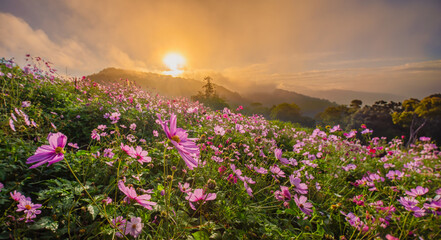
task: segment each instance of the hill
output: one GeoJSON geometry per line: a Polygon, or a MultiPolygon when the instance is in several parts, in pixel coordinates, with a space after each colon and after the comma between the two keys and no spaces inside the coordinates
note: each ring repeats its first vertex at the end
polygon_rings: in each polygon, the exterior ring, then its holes
{"type": "Polygon", "coordinates": [[[313,117],[318,113],[323,112],[327,108],[331,106],[336,106],[336,104],[324,99],[315,98],[294,92],[280,89],[276,89],[271,92],[260,92],[248,93],[244,96],[249,99],[253,99],[254,102],[259,102],[268,107],[279,104],[284,103],[295,103],[300,107],[302,114],[306,116],[313,117]]]}
{"type": "MultiPolygon", "coordinates": [[[[114,68],[106,68],[99,72],[86,76],[92,80],[103,84],[111,82],[120,82],[126,79],[134,82],[144,89],[156,92],[164,96],[175,97],[179,96],[190,97],[200,91],[204,83],[198,80],[176,77],[154,73],[126,70],[114,68]]],[[[289,91],[278,89],[271,92],[259,92],[243,94],[231,91],[226,87],[215,84],[217,94],[226,100],[231,106],[244,105],[248,105],[254,102],[259,102],[268,107],[286,102],[287,103],[295,103],[301,108],[303,115],[313,117],[318,113],[330,106],[336,105],[327,100],[312,97],[289,91]]]]}
{"type": "MultiPolygon", "coordinates": [[[[135,71],[112,68],[106,68],[99,72],[88,76],[87,77],[94,81],[104,84],[111,82],[121,82],[127,79],[134,82],[142,88],[146,90],[152,91],[164,96],[173,97],[185,97],[189,98],[192,96],[197,94],[201,89],[204,83],[197,80],[170,76],[156,73],[135,71]]],[[[231,91],[223,86],[215,85],[216,93],[221,97],[225,99],[229,104],[234,105],[247,103],[248,101],[245,99],[238,93],[231,91]]]]}
{"type": "Polygon", "coordinates": [[[209,240],[214,239],[440,239],[441,178],[439,172],[441,161],[439,149],[427,138],[422,138],[409,148],[403,147],[401,137],[388,142],[382,138],[370,138],[369,129],[360,129],[343,132],[336,126],[330,129],[300,128],[290,123],[267,120],[259,116],[245,116],[238,110],[225,109],[215,112],[202,105],[183,98],[170,99],[156,94],[150,94],[133,85],[116,83],[103,85],[86,79],[76,82],[58,78],[50,71],[33,68],[20,69],[12,61],[0,62],[0,212],[0,239],[7,239],[177,239],[209,240]]]}

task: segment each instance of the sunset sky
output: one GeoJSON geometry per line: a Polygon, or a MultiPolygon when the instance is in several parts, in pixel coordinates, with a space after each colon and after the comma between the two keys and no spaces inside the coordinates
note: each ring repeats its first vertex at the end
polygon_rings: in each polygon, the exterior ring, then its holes
{"type": "Polygon", "coordinates": [[[156,72],[169,71],[163,62],[164,56],[171,52],[180,53],[185,59],[182,76],[199,79],[209,74],[217,82],[237,91],[281,88],[307,94],[314,91],[336,89],[388,93],[409,97],[421,98],[430,94],[441,92],[441,1],[409,0],[371,1],[362,0],[346,1],[221,1],[217,0],[171,1],[82,1],[53,0],[29,1],[23,0],[0,0],[0,57],[14,57],[20,64],[27,53],[50,60],[63,74],[66,67],[69,73],[79,76],[91,74],[109,66],[122,68],[156,72]]]}

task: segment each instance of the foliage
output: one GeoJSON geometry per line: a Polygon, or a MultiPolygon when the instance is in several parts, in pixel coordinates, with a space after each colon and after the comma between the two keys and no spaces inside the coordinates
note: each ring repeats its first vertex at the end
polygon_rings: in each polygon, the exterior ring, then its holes
{"type": "Polygon", "coordinates": [[[214,85],[212,82],[212,78],[208,76],[203,79],[207,82],[202,87],[204,90],[204,92],[199,91],[199,93],[198,94],[191,97],[192,100],[200,102],[209,107],[215,110],[220,110],[226,108],[224,107],[229,107],[225,100],[221,98],[216,94],[214,85]]]}
{"type": "MultiPolygon", "coordinates": [[[[441,186],[439,171],[441,165],[439,148],[428,138],[419,138],[411,148],[405,148],[401,139],[387,141],[383,138],[372,137],[371,131],[364,125],[358,131],[364,141],[357,139],[356,130],[344,131],[337,126],[330,128],[302,128],[290,122],[269,121],[261,116],[244,116],[241,109],[213,111],[203,105],[182,98],[170,99],[145,92],[132,85],[124,84],[101,85],[87,79],[75,83],[56,77],[52,69],[42,70],[38,65],[48,66],[40,59],[35,59],[37,63],[21,70],[10,61],[0,63],[0,81],[2,88],[0,102],[0,238],[21,239],[97,239],[133,238],[150,239],[382,239],[394,237],[401,239],[439,239],[441,186]],[[31,169],[26,162],[41,147],[48,144],[47,136],[51,132],[61,132],[67,136],[68,144],[62,149],[54,149],[64,156],[61,161],[31,169]],[[181,157],[189,141],[195,143],[199,152],[198,166],[191,171],[181,157]],[[39,207],[34,217],[25,214],[32,207],[19,204],[28,200],[39,207]],[[174,113],[178,120],[162,124],[158,116],[165,122],[174,113]],[[25,196],[19,199],[17,192],[25,196]],[[175,131],[180,134],[168,136],[175,131]]],[[[356,111],[370,116],[368,111],[389,113],[395,106],[380,102],[371,108],[363,107],[356,111]]],[[[296,114],[294,106],[289,106],[296,114]]]]}

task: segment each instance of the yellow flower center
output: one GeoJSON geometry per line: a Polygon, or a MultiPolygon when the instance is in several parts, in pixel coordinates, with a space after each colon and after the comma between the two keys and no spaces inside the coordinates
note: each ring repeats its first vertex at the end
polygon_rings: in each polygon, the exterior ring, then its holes
{"type": "Polygon", "coordinates": [[[29,205],[27,205],[24,207],[28,210],[31,210],[33,208],[29,205]]]}
{"type": "Polygon", "coordinates": [[[59,147],[58,146],[55,150],[56,154],[64,153],[63,148],[59,147]]]}
{"type": "Polygon", "coordinates": [[[176,142],[179,143],[180,143],[181,139],[180,141],[180,138],[176,135],[171,138],[171,139],[176,142]]]}

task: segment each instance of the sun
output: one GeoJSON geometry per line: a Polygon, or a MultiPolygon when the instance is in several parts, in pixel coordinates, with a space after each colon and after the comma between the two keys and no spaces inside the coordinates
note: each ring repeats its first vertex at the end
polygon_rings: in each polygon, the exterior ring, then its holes
{"type": "Polygon", "coordinates": [[[164,74],[171,75],[175,77],[181,74],[184,71],[180,69],[185,66],[186,60],[181,54],[177,53],[168,53],[163,59],[163,63],[171,70],[169,71],[165,71],[164,74]]]}

